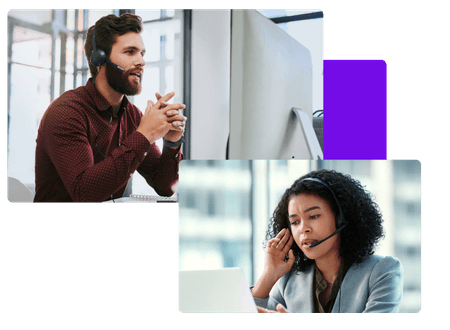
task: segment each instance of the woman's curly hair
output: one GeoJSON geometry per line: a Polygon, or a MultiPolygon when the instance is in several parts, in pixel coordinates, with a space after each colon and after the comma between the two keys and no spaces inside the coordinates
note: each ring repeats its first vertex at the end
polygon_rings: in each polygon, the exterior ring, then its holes
{"type": "MultiPolygon", "coordinates": [[[[347,225],[340,234],[340,254],[345,263],[349,265],[362,262],[365,257],[374,253],[375,246],[384,235],[382,224],[382,216],[378,206],[372,199],[370,192],[366,191],[359,181],[353,179],[349,176],[335,171],[322,169],[308,173],[297,180],[284,193],[269,222],[265,243],[276,236],[283,228],[289,228],[288,217],[288,206],[291,196],[302,194],[310,194],[318,196],[327,201],[336,216],[339,209],[333,196],[329,189],[321,183],[309,180],[301,181],[306,178],[318,178],[326,184],[333,190],[347,225]]],[[[314,260],[308,259],[294,241],[292,247],[295,257],[295,261],[292,269],[296,272],[301,272],[314,263],[314,260]]]]}

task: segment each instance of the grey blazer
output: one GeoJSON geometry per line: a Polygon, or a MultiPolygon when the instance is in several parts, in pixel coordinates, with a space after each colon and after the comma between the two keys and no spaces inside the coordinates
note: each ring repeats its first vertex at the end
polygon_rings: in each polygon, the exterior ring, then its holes
{"type": "MultiPolygon", "coordinates": [[[[346,313],[377,312],[381,313],[398,312],[403,292],[403,268],[397,258],[372,255],[367,258],[361,263],[350,267],[345,276],[333,306],[332,313],[346,313]]],[[[296,273],[291,271],[281,278],[272,289],[268,297],[264,299],[255,298],[256,305],[273,310],[279,302],[291,312],[313,313],[313,288],[314,266],[310,266],[305,272],[296,273]]]]}

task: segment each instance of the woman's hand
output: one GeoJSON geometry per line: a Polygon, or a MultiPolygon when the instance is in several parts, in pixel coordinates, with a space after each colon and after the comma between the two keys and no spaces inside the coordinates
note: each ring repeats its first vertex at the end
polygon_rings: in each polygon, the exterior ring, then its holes
{"type": "Polygon", "coordinates": [[[288,228],[281,230],[276,237],[268,241],[267,245],[264,269],[262,274],[253,288],[252,291],[253,296],[259,298],[266,298],[269,294],[274,284],[292,268],[295,258],[291,247],[294,241],[292,236],[288,228]],[[288,260],[285,261],[286,254],[288,254],[288,260]]]}
{"type": "Polygon", "coordinates": [[[268,241],[267,245],[265,262],[264,269],[264,273],[271,274],[277,277],[277,280],[283,276],[292,268],[295,258],[291,247],[294,241],[292,236],[288,228],[284,228],[284,229],[280,231],[276,237],[268,241]],[[289,258],[286,263],[285,259],[287,253],[289,258]]]}
{"type": "Polygon", "coordinates": [[[258,313],[290,313],[283,305],[279,304],[276,307],[276,311],[270,310],[257,306],[258,313]]]}

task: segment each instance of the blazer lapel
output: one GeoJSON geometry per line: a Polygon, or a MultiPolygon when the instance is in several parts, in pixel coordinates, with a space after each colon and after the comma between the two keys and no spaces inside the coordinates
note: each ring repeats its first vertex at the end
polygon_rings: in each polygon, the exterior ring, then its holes
{"type": "Polygon", "coordinates": [[[334,313],[351,313],[363,311],[367,300],[368,290],[368,283],[370,276],[370,272],[367,272],[366,266],[368,261],[366,260],[357,265],[352,265],[348,270],[343,280],[334,305],[332,311],[334,313]]]}
{"type": "Polygon", "coordinates": [[[350,301],[352,300],[347,298],[352,295],[356,281],[357,284],[357,279],[355,275],[355,271],[356,267],[352,265],[348,270],[342,282],[339,290],[337,294],[336,299],[331,312],[334,313],[345,313],[350,311],[352,306],[349,306],[349,304],[355,304],[355,301],[350,301]]]}
{"type": "MultiPolygon", "coordinates": [[[[301,313],[312,313],[313,311],[312,289],[314,272],[314,267],[310,267],[309,269],[303,272],[300,272],[298,276],[295,276],[295,281],[289,281],[285,293],[289,292],[289,295],[291,295],[290,299],[286,299],[287,301],[291,301],[292,303],[291,309],[301,313]]],[[[286,306],[289,311],[290,306],[286,306]]]]}

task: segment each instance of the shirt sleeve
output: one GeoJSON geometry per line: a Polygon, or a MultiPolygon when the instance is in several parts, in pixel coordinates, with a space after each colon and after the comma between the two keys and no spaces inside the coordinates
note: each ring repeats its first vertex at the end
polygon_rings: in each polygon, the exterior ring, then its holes
{"type": "Polygon", "coordinates": [[[275,284],[272,288],[268,297],[262,298],[258,298],[254,297],[255,304],[260,307],[275,311],[278,304],[282,304],[286,309],[287,307],[285,300],[283,296],[283,285],[282,283],[284,278],[280,278],[275,284]]]}
{"type": "Polygon", "coordinates": [[[178,177],[179,163],[182,159],[182,155],[179,149],[177,150],[164,146],[163,148],[163,152],[161,153],[159,148],[153,143],[150,147],[150,149],[145,158],[138,168],[138,172],[144,177],[149,185],[161,196],[172,196],[176,190],[176,185],[178,182],[178,177]]]}
{"type": "Polygon", "coordinates": [[[117,148],[105,159],[95,164],[93,152],[87,133],[89,128],[84,116],[75,109],[67,105],[57,105],[46,113],[45,123],[43,127],[45,131],[45,148],[65,187],[73,200],[77,202],[100,202],[107,199],[127,183],[131,175],[141,164],[150,148],[150,144],[144,136],[136,131],[127,137],[122,145],[117,148]]]}
{"type": "Polygon", "coordinates": [[[398,259],[393,257],[386,257],[378,263],[373,270],[369,282],[369,296],[365,308],[363,312],[366,313],[374,312],[379,313],[385,313],[398,312],[403,292],[403,268],[398,259]]]}

